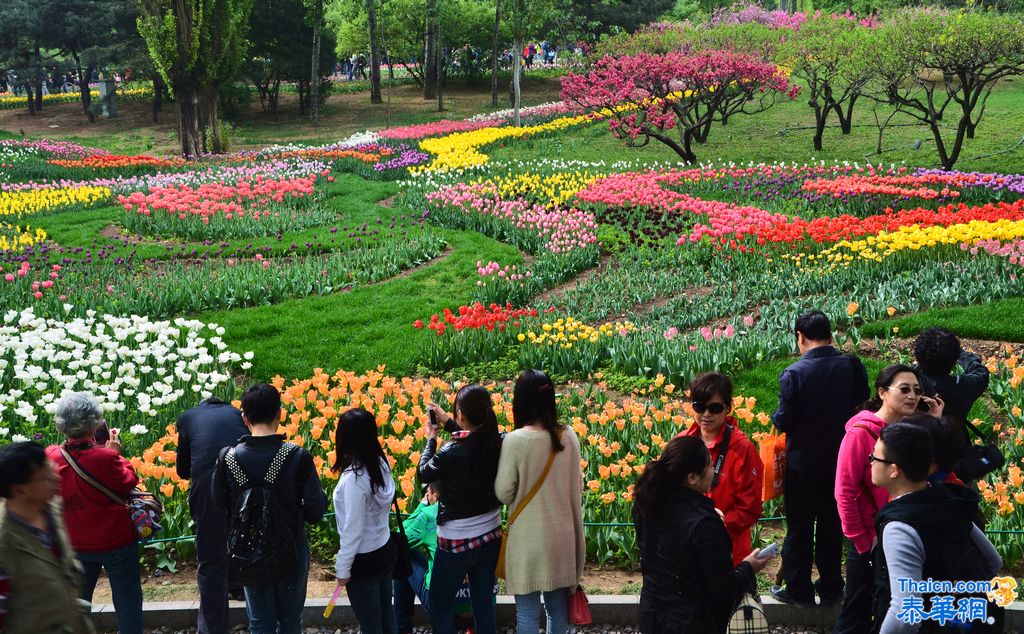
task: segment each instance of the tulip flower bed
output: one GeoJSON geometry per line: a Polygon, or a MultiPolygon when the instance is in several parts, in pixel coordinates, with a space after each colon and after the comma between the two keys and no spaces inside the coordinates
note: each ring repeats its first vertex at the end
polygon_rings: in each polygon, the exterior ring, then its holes
{"type": "MultiPolygon", "coordinates": [[[[311,377],[287,381],[279,376],[272,381],[283,393],[282,432],[288,440],[309,449],[326,490],[334,486],[339,475],[330,469],[335,459],[334,435],[339,416],[351,407],[362,407],[375,414],[383,447],[398,482],[398,505],[405,512],[416,506],[419,496],[415,469],[425,442],[423,432],[429,403],[439,403],[449,411],[459,385],[439,378],[390,377],[380,368],[365,374],[341,371],[332,374],[316,369],[311,377]]],[[[591,383],[560,385],[558,397],[561,419],[580,439],[584,477],[584,521],[590,523],[631,523],[633,485],[648,461],[657,457],[670,439],[693,423],[687,398],[663,377],[656,377],[649,387],[624,397],[612,397],[598,374],[591,383]]],[[[1024,440],[1024,422],[1017,411],[1010,425],[995,427],[1011,465],[1004,476],[993,476],[979,485],[983,498],[983,509],[992,526],[1018,527],[1024,494],[1019,447],[1024,440]]],[[[178,479],[173,466],[177,435],[173,424],[167,424],[166,431],[132,460],[149,490],[160,491],[172,506],[184,505],[188,483],[178,479]]],[[[636,561],[637,552],[633,530],[611,526],[587,528],[588,559],[599,563],[636,561]]],[[[770,431],[768,415],[752,397],[736,396],[733,402],[733,414],[746,434],[756,440],[770,431]]],[[[512,382],[489,383],[500,427],[506,431],[512,428],[512,382]]],[[[1024,393],[1007,360],[1000,363],[993,381],[1017,403],[1024,401],[1024,393]]],[[[1019,542],[995,537],[994,541],[1009,565],[1021,557],[1019,542]]],[[[313,534],[329,541],[334,527],[324,522],[313,534]]]]}
{"type": "Polygon", "coordinates": [[[13,225],[0,222],[0,252],[8,251],[17,253],[27,248],[45,241],[47,236],[44,230],[38,228],[34,230],[28,226],[13,225]]]}
{"type": "Polygon", "coordinates": [[[258,177],[251,181],[238,181],[234,184],[210,183],[193,188],[186,186],[152,188],[148,193],[136,192],[127,196],[118,196],[117,201],[127,213],[122,221],[126,229],[134,233],[164,237],[178,237],[190,240],[221,239],[278,235],[328,223],[336,218],[336,213],[331,209],[321,205],[315,189],[317,175],[280,180],[269,180],[258,177]]]}
{"type": "Polygon", "coordinates": [[[50,443],[61,440],[52,420],[58,399],[66,391],[89,391],[99,400],[109,427],[122,428],[126,455],[134,455],[158,437],[175,416],[201,398],[215,394],[228,398],[235,393],[228,366],[246,369],[252,353],[240,354],[229,350],[221,337],[223,330],[216,325],[180,318],[170,321],[155,321],[140,315],[113,316],[89,310],[80,318],[45,318],[28,308],[5,311],[0,319],[0,433],[2,441],[38,438],[50,443]]]}
{"type": "Polygon", "coordinates": [[[65,187],[60,188],[47,186],[34,189],[25,189],[18,191],[0,191],[0,220],[18,220],[28,217],[35,217],[51,213],[72,211],[110,200],[111,191],[107,187],[86,185],[85,186],[65,187]]]}

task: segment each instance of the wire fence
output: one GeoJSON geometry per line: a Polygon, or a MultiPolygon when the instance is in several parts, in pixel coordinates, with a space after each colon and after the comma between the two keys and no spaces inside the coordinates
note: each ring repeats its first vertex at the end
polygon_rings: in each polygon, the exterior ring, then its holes
{"type": "MultiPolygon", "coordinates": [[[[619,528],[634,528],[633,522],[583,522],[584,529],[619,528]]],[[[190,541],[195,539],[195,535],[189,535],[176,537],[145,540],[143,544],[170,543],[182,541],[190,541]]],[[[991,535],[1024,535],[1024,530],[984,530],[985,533],[991,535]]],[[[775,521],[785,521],[786,516],[772,516],[758,519],[758,523],[763,523],[775,521]]],[[[322,521],[334,518],[335,513],[326,513],[322,521]]],[[[391,515],[396,514],[392,511],[391,515]]]]}

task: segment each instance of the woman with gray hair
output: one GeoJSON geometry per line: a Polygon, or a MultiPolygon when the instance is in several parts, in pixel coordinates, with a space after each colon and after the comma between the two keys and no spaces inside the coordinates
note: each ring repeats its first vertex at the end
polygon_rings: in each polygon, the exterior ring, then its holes
{"type": "Polygon", "coordinates": [[[110,583],[119,631],[123,634],[143,634],[141,573],[136,532],[125,505],[119,504],[86,479],[91,479],[126,500],[139,480],[130,462],[120,455],[121,445],[117,428],[110,429],[110,439],[105,446],[96,445],[94,438],[96,432],[105,422],[100,404],[91,394],[70,392],[62,395],[55,413],[55,426],[67,439],[63,444],[47,447],[47,455],[54,463],[59,476],[64,516],[71,542],[84,568],[83,585],[83,598],[90,602],[101,568],[105,569],[110,583]]]}

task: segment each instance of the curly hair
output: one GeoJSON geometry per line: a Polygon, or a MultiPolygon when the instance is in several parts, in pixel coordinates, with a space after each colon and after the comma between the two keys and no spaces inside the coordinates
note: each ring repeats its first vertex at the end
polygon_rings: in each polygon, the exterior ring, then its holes
{"type": "Polygon", "coordinates": [[[919,366],[924,373],[933,376],[941,376],[949,374],[953,369],[961,353],[961,345],[959,340],[952,332],[940,327],[934,327],[921,332],[915,340],[913,345],[914,355],[919,366]]]}

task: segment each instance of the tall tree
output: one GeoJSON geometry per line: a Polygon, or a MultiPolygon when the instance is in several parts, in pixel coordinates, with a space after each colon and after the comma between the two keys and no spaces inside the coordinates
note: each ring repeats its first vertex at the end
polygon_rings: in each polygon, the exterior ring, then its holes
{"type": "Polygon", "coordinates": [[[381,89],[381,75],[380,68],[381,64],[380,35],[377,22],[377,0],[365,0],[366,6],[369,49],[370,55],[370,74],[371,104],[383,104],[381,89]]]}
{"type": "Polygon", "coordinates": [[[424,99],[434,99],[436,95],[437,76],[438,72],[437,59],[438,59],[436,37],[438,0],[427,0],[424,13],[425,19],[425,39],[423,53],[424,64],[423,69],[424,93],[424,99]]]}
{"type": "Polygon", "coordinates": [[[312,19],[313,23],[310,82],[310,122],[313,127],[319,126],[320,106],[320,81],[321,37],[323,18],[323,0],[314,0],[314,7],[312,19]]]}
{"type": "Polygon", "coordinates": [[[203,150],[216,153],[224,151],[225,144],[221,134],[217,109],[219,87],[223,82],[231,80],[243,62],[247,44],[245,38],[253,0],[139,0],[141,8],[138,26],[156,67],[173,89],[176,99],[178,118],[178,131],[184,158],[198,157],[203,150]]]}
{"type": "Polygon", "coordinates": [[[869,93],[874,99],[882,99],[927,126],[931,132],[943,169],[952,169],[961,154],[965,140],[973,138],[984,114],[988,99],[999,80],[1024,74],[1024,23],[1017,16],[970,10],[950,11],[931,8],[906,9],[891,16],[879,30],[870,60],[872,75],[869,93]],[[954,123],[951,138],[946,131],[948,122],[954,123]]]}
{"type": "Polygon", "coordinates": [[[499,46],[500,42],[501,12],[501,0],[495,0],[495,20],[492,40],[491,57],[491,103],[494,107],[498,106],[498,89],[499,81],[498,77],[500,52],[499,46]]]}

